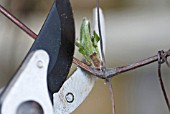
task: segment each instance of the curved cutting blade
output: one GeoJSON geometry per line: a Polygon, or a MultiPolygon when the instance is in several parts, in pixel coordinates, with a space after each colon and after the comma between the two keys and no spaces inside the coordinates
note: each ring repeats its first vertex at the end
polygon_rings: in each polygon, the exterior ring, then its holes
{"type": "MultiPolygon", "coordinates": [[[[67,79],[59,91],[59,92],[53,94],[53,98],[54,114],[69,114],[71,113],[84,101],[91,91],[95,83],[96,79],[96,77],[94,76],[92,76],[87,72],[79,68],[77,68],[77,70],[72,74],[70,78],[67,79]]],[[[94,30],[98,33],[99,33],[98,28],[98,23],[97,18],[98,20],[97,13],[97,9],[96,7],[93,11],[93,30],[94,30]]],[[[105,40],[105,29],[104,31],[105,25],[104,20],[104,16],[101,9],[99,10],[100,16],[101,22],[100,20],[102,30],[101,33],[104,42],[105,40]]],[[[101,50],[100,45],[100,41],[98,46],[99,50],[101,50]]],[[[105,41],[103,44],[104,48],[105,49],[105,41]]],[[[104,53],[105,51],[104,49],[104,53]]]]}
{"type": "Polygon", "coordinates": [[[48,78],[47,76],[49,90],[51,94],[58,91],[62,85],[66,78],[72,63],[73,56],[74,50],[75,35],[75,31],[73,15],[71,6],[69,0],[55,0],[55,1],[44,24],[39,34],[37,39],[35,41],[28,54],[35,50],[42,49],[46,51],[49,55],[50,56],[50,60],[48,70],[48,78]]]}
{"type": "Polygon", "coordinates": [[[72,112],[84,101],[91,91],[95,83],[96,78],[93,76],[91,76],[86,72],[79,68],[77,68],[77,70],[73,73],[71,77],[67,79],[61,88],[58,93],[54,93],[53,96],[54,110],[54,114],[70,114],[72,112]]]}

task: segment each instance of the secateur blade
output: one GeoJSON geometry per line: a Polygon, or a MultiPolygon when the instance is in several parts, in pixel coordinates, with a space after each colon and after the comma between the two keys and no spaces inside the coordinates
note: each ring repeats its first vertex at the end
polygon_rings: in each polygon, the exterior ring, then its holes
{"type": "MultiPolygon", "coordinates": [[[[96,81],[96,77],[91,75],[87,72],[78,67],[72,75],[65,81],[63,85],[58,92],[53,94],[53,98],[54,114],[69,114],[73,112],[76,108],[82,104],[82,103],[86,98],[89,94],[93,88],[94,85],[96,81]]],[[[92,30],[97,31],[95,32],[99,33],[98,26],[97,8],[96,7],[93,11],[93,26],[92,30]]],[[[104,20],[104,16],[102,12],[102,9],[99,10],[100,15],[100,19],[101,19],[100,23],[102,28],[101,30],[101,34],[104,42],[105,40],[105,29],[104,31],[105,25],[104,20]]],[[[98,46],[99,50],[101,50],[100,42],[99,41],[98,46]]],[[[103,50],[105,54],[105,41],[103,44],[104,50],[103,50]]]]}
{"type": "Polygon", "coordinates": [[[49,54],[50,58],[50,60],[48,70],[48,75],[47,79],[48,83],[48,87],[51,94],[58,91],[62,85],[66,78],[72,63],[73,56],[74,50],[75,35],[75,31],[73,15],[71,6],[69,0],[55,0],[55,1],[52,7],[44,24],[38,36],[28,53],[28,55],[32,52],[40,49],[44,50],[49,54]]]}

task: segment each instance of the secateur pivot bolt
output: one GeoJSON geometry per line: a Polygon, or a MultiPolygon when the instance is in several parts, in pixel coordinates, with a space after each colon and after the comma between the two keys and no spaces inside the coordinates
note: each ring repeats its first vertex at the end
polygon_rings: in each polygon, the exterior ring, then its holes
{"type": "Polygon", "coordinates": [[[70,103],[72,103],[74,101],[74,97],[73,93],[69,92],[70,93],[67,93],[65,97],[67,102],[70,103]]]}

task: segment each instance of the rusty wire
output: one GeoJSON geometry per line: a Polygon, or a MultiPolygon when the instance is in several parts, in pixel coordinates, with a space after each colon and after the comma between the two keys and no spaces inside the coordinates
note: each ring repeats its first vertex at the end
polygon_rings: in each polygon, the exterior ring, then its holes
{"type": "Polygon", "coordinates": [[[170,105],[169,101],[165,88],[162,77],[161,70],[161,65],[166,62],[168,66],[169,64],[166,57],[167,56],[166,53],[164,53],[163,49],[162,51],[158,51],[158,75],[159,81],[163,95],[166,103],[170,113],[170,105]]]}
{"type": "MultiPolygon", "coordinates": [[[[79,60],[77,58],[73,57],[73,62],[80,67],[90,73],[97,76],[98,77],[104,79],[109,78],[114,76],[128,71],[133,70],[140,67],[150,64],[154,62],[158,61],[158,56],[156,55],[151,57],[150,57],[146,59],[140,61],[132,64],[120,67],[114,68],[106,68],[106,71],[105,76],[100,70],[96,70],[96,69],[85,64],[79,60]]],[[[30,29],[18,19],[9,12],[3,7],[0,4],[0,12],[3,14],[19,27],[25,32],[33,38],[36,39],[37,37],[37,35],[30,29]]],[[[166,59],[169,55],[170,57],[170,50],[167,51],[163,53],[166,54],[166,59]]]]}
{"type": "MultiPolygon", "coordinates": [[[[148,58],[132,64],[120,67],[114,68],[107,68],[107,66],[104,74],[101,70],[98,70],[85,64],[79,60],[77,58],[73,57],[73,62],[80,67],[90,73],[102,79],[107,79],[122,73],[144,66],[152,63],[158,61],[158,75],[160,80],[161,88],[163,92],[165,99],[167,105],[170,112],[170,104],[164,87],[162,78],[161,73],[161,64],[165,62],[170,69],[170,64],[168,63],[167,58],[168,57],[170,56],[170,50],[167,51],[160,51],[158,54],[148,58]]],[[[0,12],[3,14],[14,23],[19,27],[25,32],[33,38],[36,39],[37,37],[37,35],[30,29],[18,19],[9,12],[3,7],[0,4],[0,12]]]]}

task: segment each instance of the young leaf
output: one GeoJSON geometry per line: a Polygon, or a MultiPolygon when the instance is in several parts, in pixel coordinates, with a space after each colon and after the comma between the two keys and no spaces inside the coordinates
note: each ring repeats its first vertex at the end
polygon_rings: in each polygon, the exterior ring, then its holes
{"type": "Polygon", "coordinates": [[[100,39],[97,33],[94,31],[93,34],[92,40],[91,38],[94,48],[95,47],[96,49],[97,45],[97,44],[100,39]]]}

